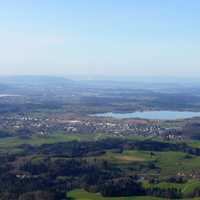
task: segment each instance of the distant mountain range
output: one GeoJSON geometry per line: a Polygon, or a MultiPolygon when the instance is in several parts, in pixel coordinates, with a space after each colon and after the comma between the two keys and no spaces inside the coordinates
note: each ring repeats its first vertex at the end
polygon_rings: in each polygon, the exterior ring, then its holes
{"type": "Polygon", "coordinates": [[[75,81],[70,80],[63,77],[51,76],[4,76],[0,77],[0,83],[3,84],[15,84],[20,85],[18,84],[31,85],[39,85],[60,84],[64,84],[75,83],[75,81]]]}
{"type": "Polygon", "coordinates": [[[81,88],[89,88],[112,89],[110,88],[117,89],[123,88],[130,89],[137,89],[154,90],[158,91],[163,89],[168,90],[168,89],[173,90],[179,89],[198,88],[200,87],[200,82],[196,81],[197,80],[192,81],[191,79],[178,79],[178,82],[174,79],[163,79],[163,80],[159,78],[155,80],[149,77],[145,78],[133,77],[132,78],[128,77],[127,79],[123,78],[113,78],[107,79],[103,77],[95,79],[72,79],[63,77],[55,76],[37,76],[30,75],[26,76],[0,76],[0,91],[16,89],[17,88],[35,88],[39,87],[44,88],[51,88],[55,87],[72,88],[76,87],[81,88]]]}

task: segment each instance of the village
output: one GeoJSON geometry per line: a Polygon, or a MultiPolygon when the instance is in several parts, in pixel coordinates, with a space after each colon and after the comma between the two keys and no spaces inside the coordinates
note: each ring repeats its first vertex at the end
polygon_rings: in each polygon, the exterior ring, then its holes
{"type": "Polygon", "coordinates": [[[158,120],[154,121],[139,119],[125,119],[121,120],[112,118],[100,117],[94,117],[70,116],[66,115],[62,116],[51,116],[53,115],[45,116],[36,116],[29,114],[24,115],[6,116],[1,115],[0,119],[0,128],[1,132],[8,132],[13,135],[22,136],[33,134],[42,135],[47,135],[52,134],[56,132],[61,132],[65,134],[86,134],[101,133],[110,134],[116,136],[124,136],[131,135],[147,137],[161,137],[168,140],[183,140],[184,138],[181,134],[181,128],[179,127],[168,128],[163,126],[158,120]]]}

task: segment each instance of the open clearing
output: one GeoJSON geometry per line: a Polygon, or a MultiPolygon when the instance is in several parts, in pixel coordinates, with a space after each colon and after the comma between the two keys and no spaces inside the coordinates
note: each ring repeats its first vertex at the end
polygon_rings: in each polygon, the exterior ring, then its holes
{"type": "MultiPolygon", "coordinates": [[[[68,197],[69,197],[73,200],[168,200],[164,198],[160,198],[147,196],[143,197],[145,196],[129,197],[104,197],[99,194],[91,193],[85,191],[81,189],[76,189],[78,190],[74,190],[68,193],[68,197]]],[[[193,200],[200,200],[200,198],[192,198],[194,199],[190,199],[193,200]]],[[[186,200],[191,200],[189,199],[183,199],[186,200]]]]}
{"type": "Polygon", "coordinates": [[[149,197],[148,196],[144,197],[102,197],[100,194],[90,193],[83,190],[81,190],[77,189],[79,190],[74,190],[68,193],[68,197],[69,197],[73,200],[164,200],[163,198],[149,197]]]}

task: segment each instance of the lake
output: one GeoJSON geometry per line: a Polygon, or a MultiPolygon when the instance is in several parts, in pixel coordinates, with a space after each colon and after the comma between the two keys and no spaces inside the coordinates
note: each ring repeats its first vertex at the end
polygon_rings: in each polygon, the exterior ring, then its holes
{"type": "Polygon", "coordinates": [[[200,117],[200,112],[181,111],[146,111],[142,112],[136,111],[138,112],[124,113],[116,113],[112,112],[104,113],[100,113],[92,115],[92,116],[103,117],[111,117],[119,119],[132,118],[138,118],[154,120],[168,120],[185,119],[195,117],[200,117]]]}
{"type": "Polygon", "coordinates": [[[0,94],[0,98],[5,97],[17,97],[21,95],[8,94],[0,94]]]}

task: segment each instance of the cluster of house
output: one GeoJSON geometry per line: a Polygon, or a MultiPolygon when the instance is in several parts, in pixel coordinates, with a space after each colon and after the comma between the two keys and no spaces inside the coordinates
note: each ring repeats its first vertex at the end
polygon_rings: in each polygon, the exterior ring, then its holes
{"type": "Polygon", "coordinates": [[[4,129],[11,130],[14,132],[18,132],[23,131],[23,134],[27,130],[29,130],[29,133],[34,133],[44,135],[59,131],[61,131],[67,134],[73,134],[80,133],[78,134],[91,133],[101,133],[114,134],[117,136],[131,134],[129,135],[152,136],[160,136],[170,140],[171,139],[178,139],[178,140],[182,139],[181,133],[180,135],[181,130],[173,128],[167,128],[163,127],[157,122],[153,122],[142,120],[118,120],[107,118],[79,117],[68,118],[68,117],[63,118],[53,117],[46,117],[42,116],[38,117],[28,116],[24,116],[16,115],[18,116],[6,117],[0,119],[2,121],[0,129],[4,129]]]}

